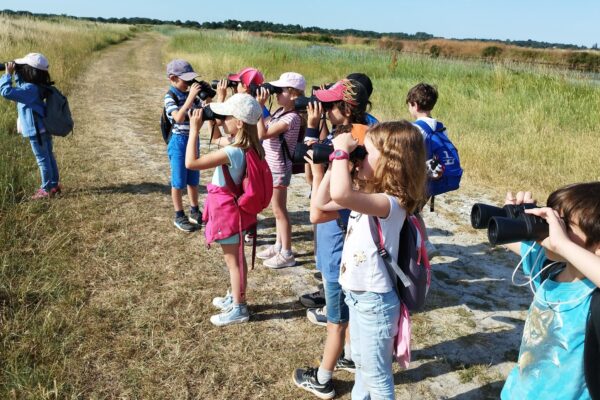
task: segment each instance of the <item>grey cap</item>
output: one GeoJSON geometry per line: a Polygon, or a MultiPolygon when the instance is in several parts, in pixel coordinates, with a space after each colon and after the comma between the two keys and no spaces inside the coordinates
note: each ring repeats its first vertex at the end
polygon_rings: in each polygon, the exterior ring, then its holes
{"type": "Polygon", "coordinates": [[[167,66],[167,74],[169,78],[172,75],[176,76],[186,81],[190,81],[194,79],[199,76],[193,69],[191,65],[187,61],[179,59],[175,59],[170,62],[167,66]]]}

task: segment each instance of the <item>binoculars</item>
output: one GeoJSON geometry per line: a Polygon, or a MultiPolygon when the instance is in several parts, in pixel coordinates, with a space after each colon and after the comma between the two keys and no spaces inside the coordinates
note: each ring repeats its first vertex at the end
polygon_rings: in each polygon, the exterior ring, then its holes
{"type": "Polygon", "coordinates": [[[326,112],[332,109],[334,103],[330,102],[321,102],[314,96],[307,97],[302,96],[295,99],[294,106],[295,110],[299,112],[306,111],[308,104],[314,102],[321,103],[324,112],[326,112]]]}
{"type": "Polygon", "coordinates": [[[488,229],[488,239],[492,245],[499,245],[516,242],[525,241],[540,241],[549,236],[549,227],[547,223],[543,218],[530,214],[525,213],[526,209],[536,208],[536,205],[530,203],[518,205],[506,205],[502,208],[480,203],[476,203],[472,208],[471,215],[471,224],[474,229],[488,229]]]}
{"type": "Polygon", "coordinates": [[[195,83],[197,83],[201,86],[201,90],[198,95],[198,96],[201,100],[205,100],[208,98],[212,98],[216,95],[216,91],[212,89],[211,85],[204,81],[200,81],[195,79],[190,81],[186,81],[186,83],[190,86],[195,83]]]}
{"type": "Polygon", "coordinates": [[[227,117],[220,114],[215,113],[211,108],[209,103],[209,105],[207,105],[202,108],[203,110],[202,117],[203,121],[213,121],[217,119],[222,120],[223,120],[227,117]]]}
{"type": "Polygon", "coordinates": [[[6,63],[0,63],[0,71],[4,71],[6,68],[6,63]]]}
{"type": "MultiPolygon", "coordinates": [[[[238,81],[234,81],[227,79],[227,88],[236,88],[239,82],[238,81]]],[[[218,83],[221,81],[217,80],[212,80],[211,83],[211,88],[213,89],[217,89],[218,83]]]]}
{"type": "MultiPolygon", "coordinates": [[[[306,162],[304,158],[306,155],[308,150],[312,149],[313,153],[312,158],[313,163],[317,164],[321,164],[329,162],[329,156],[334,150],[332,144],[315,143],[310,146],[304,143],[298,143],[295,149],[292,161],[295,164],[302,164],[306,162]]],[[[350,153],[349,157],[350,161],[355,162],[359,160],[363,160],[367,154],[366,150],[364,146],[359,145],[350,153]]]]}

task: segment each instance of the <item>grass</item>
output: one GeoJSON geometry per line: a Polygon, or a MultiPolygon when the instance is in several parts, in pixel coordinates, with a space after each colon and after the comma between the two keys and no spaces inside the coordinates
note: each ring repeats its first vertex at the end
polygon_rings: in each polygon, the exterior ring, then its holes
{"type": "MultiPolygon", "coordinates": [[[[75,79],[92,59],[94,52],[113,44],[126,40],[134,34],[135,29],[130,26],[77,21],[72,19],[62,18],[47,20],[25,17],[9,17],[0,13],[0,63],[21,57],[30,52],[41,52],[49,59],[50,65],[49,73],[58,87],[68,95],[75,79]]],[[[16,107],[14,102],[1,99],[0,107],[0,214],[32,191],[39,180],[39,174],[33,155],[27,149],[28,145],[16,131],[16,107]]]]}
{"type": "Polygon", "coordinates": [[[218,78],[247,66],[259,67],[268,80],[276,80],[280,73],[293,69],[303,74],[310,85],[334,81],[354,71],[366,72],[374,81],[373,114],[382,120],[409,118],[404,99],[409,88],[422,80],[436,85],[441,95],[432,115],[445,123],[453,140],[459,149],[466,179],[486,190],[502,191],[520,189],[532,189],[541,200],[557,187],[569,183],[600,179],[596,161],[600,155],[597,146],[600,135],[595,123],[600,117],[600,86],[575,74],[506,64],[493,66],[477,62],[452,61],[399,53],[341,46],[307,44],[293,40],[271,39],[243,32],[185,32],[170,30],[165,32],[173,36],[164,61],[177,57],[189,60],[206,80],[218,78]]]}

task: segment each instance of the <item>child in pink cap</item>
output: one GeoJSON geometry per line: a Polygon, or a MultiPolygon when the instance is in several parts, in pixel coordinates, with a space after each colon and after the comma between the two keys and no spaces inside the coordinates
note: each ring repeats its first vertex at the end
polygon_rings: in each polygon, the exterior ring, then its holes
{"type": "MultiPolygon", "coordinates": [[[[269,83],[275,87],[282,88],[281,92],[276,94],[277,103],[281,106],[270,118],[262,117],[258,124],[258,132],[265,151],[265,156],[273,176],[273,195],[271,204],[276,221],[276,243],[258,252],[257,257],[263,259],[265,266],[275,269],[294,266],[296,262],[291,249],[291,226],[287,206],[287,188],[290,184],[292,172],[292,159],[295,149],[302,122],[300,115],[295,111],[294,104],[296,98],[303,96],[306,82],[303,76],[294,72],[286,72],[281,75],[279,79],[269,83]]],[[[262,87],[256,99],[263,107],[270,93],[262,87]]]]}

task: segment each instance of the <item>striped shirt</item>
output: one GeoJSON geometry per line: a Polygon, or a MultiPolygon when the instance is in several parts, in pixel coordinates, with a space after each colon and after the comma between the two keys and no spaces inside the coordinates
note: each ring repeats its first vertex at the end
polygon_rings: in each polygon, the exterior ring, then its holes
{"type": "MultiPolygon", "coordinates": [[[[176,103],[169,93],[166,93],[164,97],[164,104],[168,118],[172,125],[172,133],[175,134],[185,135],[189,135],[190,125],[189,118],[186,114],[185,120],[181,123],[176,123],[173,118],[172,113],[177,112],[180,108],[185,102],[189,93],[183,92],[172,86],[168,90],[177,96],[178,102],[176,103]]],[[[193,104],[192,109],[201,107],[201,103],[199,99],[196,99],[193,104]]]]}
{"type": "Polygon", "coordinates": [[[301,117],[295,112],[284,112],[282,108],[275,112],[266,125],[267,129],[274,124],[281,121],[288,124],[288,130],[281,135],[269,139],[265,139],[262,143],[265,153],[265,158],[270,168],[272,173],[282,174],[287,173],[291,173],[292,167],[292,162],[288,157],[284,155],[283,145],[281,136],[283,135],[288,147],[290,156],[293,156],[296,147],[301,125],[301,117]]]}

